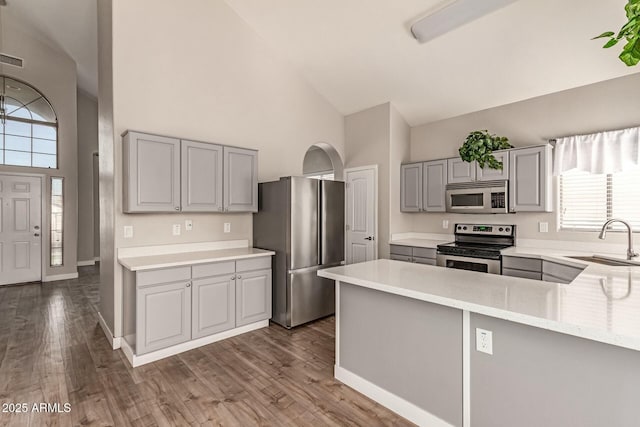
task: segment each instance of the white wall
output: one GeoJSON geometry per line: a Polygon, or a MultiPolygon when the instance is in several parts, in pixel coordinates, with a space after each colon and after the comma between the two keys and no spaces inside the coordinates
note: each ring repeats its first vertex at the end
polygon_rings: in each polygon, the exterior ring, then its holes
{"type": "MultiPolygon", "coordinates": [[[[122,159],[120,134],[129,129],[259,149],[259,177],[261,181],[276,179],[282,175],[301,174],[304,156],[309,146],[320,141],[331,143],[340,153],[344,152],[343,117],[314,90],[288,62],[276,54],[221,0],[192,0],[177,7],[175,2],[144,0],[137,1],[113,0],[113,127],[115,137],[111,141],[106,131],[100,143],[101,167],[103,163],[103,144],[111,144],[114,150],[111,157],[114,170],[112,202],[114,206],[114,249],[130,246],[236,239],[252,239],[252,218],[250,214],[223,215],[219,214],[122,214],[122,159]],[[177,237],[171,235],[171,224],[183,222],[188,218],[193,220],[194,229],[177,237]],[[123,225],[134,225],[134,238],[125,240],[122,236],[123,225]],[[232,233],[222,234],[222,222],[232,222],[232,233]]],[[[104,268],[113,270],[113,289],[109,283],[103,284],[104,289],[115,296],[113,320],[106,320],[110,327],[114,323],[116,336],[120,334],[119,317],[121,270],[117,263],[108,261],[104,268]]],[[[101,178],[111,182],[110,174],[101,171],[101,178]]],[[[108,6],[100,6],[100,13],[108,13],[108,6]]],[[[109,244],[102,243],[101,251],[109,244]]]]}
{"type": "Polygon", "coordinates": [[[387,259],[389,255],[389,240],[392,233],[411,231],[411,216],[400,212],[400,164],[409,160],[410,146],[410,128],[404,119],[391,103],[385,103],[345,117],[345,167],[348,168],[378,164],[378,257],[387,259]]]}
{"type": "Polygon", "coordinates": [[[24,59],[24,69],[0,64],[0,73],[27,82],[39,90],[51,102],[58,119],[58,169],[29,168],[10,166],[0,166],[0,171],[9,172],[44,174],[46,178],[43,194],[47,207],[43,215],[42,227],[46,232],[42,234],[45,247],[45,257],[43,276],[76,274],[77,246],[77,157],[76,63],[63,52],[54,49],[41,41],[38,35],[26,31],[27,26],[23,24],[19,18],[11,14],[11,7],[0,8],[0,51],[24,59]],[[49,226],[51,213],[50,206],[50,180],[52,176],[64,178],[63,267],[49,267],[50,251],[49,226]]]}
{"type": "Polygon", "coordinates": [[[94,193],[94,167],[93,156],[98,150],[98,106],[97,99],[82,90],[78,90],[77,95],[78,156],[78,241],[77,258],[79,262],[93,262],[95,256],[94,251],[94,229],[98,224],[94,224],[94,197],[99,195],[94,193]]]}
{"type": "MultiPolygon", "coordinates": [[[[547,143],[550,138],[637,126],[640,124],[640,73],[633,75],[565,91],[411,128],[411,161],[418,161],[458,156],[457,151],[470,131],[486,129],[493,133],[508,137],[513,145],[517,147],[547,143]]],[[[518,224],[518,236],[525,238],[593,241],[597,240],[597,233],[557,231],[557,209],[552,213],[527,213],[492,215],[413,214],[413,231],[432,232],[452,232],[454,222],[501,222],[518,224]],[[549,233],[538,233],[538,221],[549,222],[549,233]],[[448,231],[441,228],[442,219],[450,220],[448,231]]],[[[624,236],[611,234],[610,241],[622,241],[624,236]]],[[[554,192],[557,192],[557,180],[554,180],[554,192]]]]}

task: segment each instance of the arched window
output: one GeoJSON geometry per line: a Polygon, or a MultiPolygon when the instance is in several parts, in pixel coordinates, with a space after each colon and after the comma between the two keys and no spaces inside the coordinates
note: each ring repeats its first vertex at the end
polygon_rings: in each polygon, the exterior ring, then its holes
{"type": "Polygon", "coordinates": [[[45,168],[57,168],[57,143],[58,123],[56,115],[50,103],[38,90],[26,83],[7,76],[0,75],[0,165],[8,165],[45,168]]]}

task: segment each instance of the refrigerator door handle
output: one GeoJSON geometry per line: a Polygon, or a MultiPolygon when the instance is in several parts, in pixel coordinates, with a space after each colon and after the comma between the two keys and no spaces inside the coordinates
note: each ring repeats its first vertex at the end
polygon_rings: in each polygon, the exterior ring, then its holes
{"type": "Polygon", "coordinates": [[[322,250],[323,249],[322,245],[324,225],[324,218],[322,206],[323,181],[319,180],[318,186],[317,199],[318,212],[317,231],[318,238],[317,241],[317,261],[318,265],[322,265],[323,261],[322,250]]]}

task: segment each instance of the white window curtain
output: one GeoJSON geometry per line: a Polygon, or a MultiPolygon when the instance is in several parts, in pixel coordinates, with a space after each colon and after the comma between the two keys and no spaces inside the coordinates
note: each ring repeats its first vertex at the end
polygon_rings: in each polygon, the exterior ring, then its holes
{"type": "Polygon", "coordinates": [[[610,131],[586,135],[581,135],[557,138],[554,153],[554,175],[560,175],[571,170],[577,170],[597,174],[610,174],[637,169],[640,162],[640,127],[610,131]]]}

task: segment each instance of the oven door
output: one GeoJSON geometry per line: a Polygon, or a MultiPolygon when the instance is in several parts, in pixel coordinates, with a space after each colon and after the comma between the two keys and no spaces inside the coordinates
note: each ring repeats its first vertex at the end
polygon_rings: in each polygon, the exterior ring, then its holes
{"type": "Polygon", "coordinates": [[[480,258],[466,257],[442,254],[438,253],[436,259],[436,264],[441,267],[460,269],[501,275],[501,261],[497,260],[480,258]]]}

